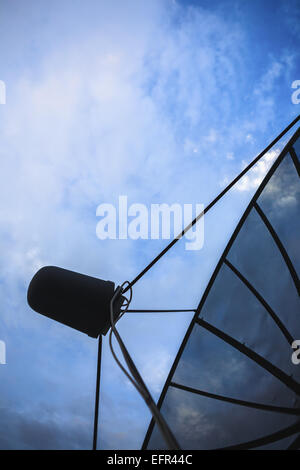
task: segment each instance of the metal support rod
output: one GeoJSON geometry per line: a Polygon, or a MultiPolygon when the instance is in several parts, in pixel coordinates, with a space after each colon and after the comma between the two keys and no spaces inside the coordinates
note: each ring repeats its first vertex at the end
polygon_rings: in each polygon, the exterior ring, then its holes
{"type": "Polygon", "coordinates": [[[156,310],[150,309],[147,310],[143,309],[130,309],[126,310],[126,313],[157,313],[184,312],[196,312],[196,309],[155,309],[156,310]]]}
{"type": "Polygon", "coordinates": [[[93,450],[97,450],[98,425],[99,405],[100,383],[101,364],[102,344],[102,335],[100,334],[98,341],[98,346],[97,367],[96,388],[95,398],[95,402],[94,421],[93,444],[93,450]]]}

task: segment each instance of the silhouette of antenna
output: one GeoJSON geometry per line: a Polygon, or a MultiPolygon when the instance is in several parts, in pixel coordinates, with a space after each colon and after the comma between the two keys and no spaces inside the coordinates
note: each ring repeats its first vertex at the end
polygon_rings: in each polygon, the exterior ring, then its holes
{"type": "MultiPolygon", "coordinates": [[[[249,448],[266,445],[291,436],[300,432],[300,421],[291,424],[290,420],[300,414],[299,407],[295,405],[300,391],[300,385],[291,375],[296,373],[288,361],[292,343],[297,331],[293,316],[285,314],[282,306],[284,299],[279,300],[280,310],[268,289],[261,287],[255,276],[262,280],[271,279],[273,291],[279,295],[280,290],[275,281],[284,275],[291,300],[295,291],[299,299],[299,279],[297,273],[299,258],[298,244],[293,237],[293,227],[300,219],[297,198],[299,183],[300,128],[295,134],[277,159],[250,203],[221,258],[197,309],[163,310],[159,311],[195,311],[194,316],[179,350],[157,405],[155,403],[126,348],[114,324],[127,312],[154,312],[154,310],[129,310],[133,287],[250,169],[300,120],[300,114],[189,224],[130,282],[126,281],[121,287],[115,287],[113,282],[94,278],[60,268],[52,267],[43,268],[33,277],[28,290],[28,303],[35,311],[98,339],[98,350],[93,440],[93,449],[97,449],[102,337],[109,331],[109,343],[114,359],[144,399],[153,416],[142,448],[164,448],[165,443],[169,449],[210,447],[209,432],[205,431],[206,440],[201,438],[201,427],[204,421],[197,421],[197,417],[209,412],[206,422],[212,427],[220,430],[220,422],[213,416],[220,416],[228,420],[229,416],[238,417],[238,413],[228,414],[228,409],[232,410],[232,405],[248,412],[241,419],[251,419],[254,415],[247,410],[255,410],[273,417],[271,421],[265,418],[260,422],[262,427],[278,424],[274,417],[281,416],[287,427],[258,438],[250,438],[243,443],[226,444],[220,435],[214,436],[214,443],[219,442],[221,448],[249,448]],[[210,361],[209,356],[201,376],[195,371],[186,376],[200,360],[212,351],[212,343],[218,353],[224,358],[218,377],[236,389],[229,395],[201,389],[199,383],[207,384],[204,379],[211,377],[210,361]],[[260,401],[248,399],[232,377],[233,364],[250,371],[243,379],[250,381],[251,377],[258,381],[262,389],[260,401]],[[284,344],[275,358],[268,349],[269,342],[265,351],[257,332],[264,328],[273,335],[279,335],[284,344]],[[258,232],[269,239],[260,251],[247,235],[258,232]],[[112,334],[117,340],[128,369],[121,364],[112,346],[112,334]],[[192,413],[194,426],[180,421],[177,414],[185,406],[185,417],[192,413]],[[269,267],[272,272],[272,258],[278,263],[272,275],[264,273],[263,268],[269,267]],[[245,344],[248,335],[242,336],[245,330],[253,334],[251,347],[245,344]],[[290,209],[278,211],[276,204],[282,207],[287,204],[290,209]],[[284,223],[277,218],[280,213],[287,217],[284,223]],[[215,405],[203,407],[203,401],[208,400],[215,405]],[[269,396],[273,396],[273,403],[267,403],[269,396]],[[124,296],[127,291],[130,295],[129,299],[124,296]],[[246,365],[240,357],[249,361],[246,365]],[[221,410],[218,414],[216,402],[221,410]],[[240,314],[246,308],[247,314],[240,314]]],[[[293,449],[300,441],[299,437],[290,445],[293,449]]],[[[226,436],[235,437],[226,431],[226,436]]]]}
{"type": "MultiPolygon", "coordinates": [[[[291,361],[293,340],[299,338],[300,290],[299,278],[300,262],[299,240],[300,224],[300,130],[299,128],[274,163],[249,204],[221,257],[192,319],[175,359],[158,402],[158,407],[169,423],[182,449],[209,449],[300,448],[300,370],[291,361]]],[[[165,449],[164,443],[152,419],[143,444],[143,449],[165,449]]]]}

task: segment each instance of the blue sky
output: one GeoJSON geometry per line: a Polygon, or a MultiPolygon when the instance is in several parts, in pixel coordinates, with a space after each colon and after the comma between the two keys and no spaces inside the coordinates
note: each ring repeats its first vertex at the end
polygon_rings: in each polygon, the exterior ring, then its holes
{"type": "MultiPolygon", "coordinates": [[[[26,305],[26,288],[35,271],[43,265],[56,265],[120,283],[135,276],[166,243],[162,240],[99,240],[96,236],[96,207],[103,202],[116,203],[119,195],[127,194],[129,203],[207,203],[299,113],[299,106],[291,103],[292,82],[300,78],[299,62],[300,8],[297,1],[177,1],[173,0],[131,1],[42,1],[0,0],[0,79],[6,83],[6,105],[0,105],[1,210],[0,215],[1,260],[0,267],[0,339],[7,343],[7,365],[0,365],[1,386],[0,403],[0,448],[89,448],[91,444],[97,341],[36,314],[26,305]]],[[[282,142],[205,218],[205,244],[199,252],[186,251],[180,242],[135,286],[132,308],[195,308],[230,235],[261,179],[282,147],[282,142]]],[[[119,329],[154,397],[158,396],[190,319],[190,314],[129,314],[120,321],[119,329]]],[[[99,447],[108,449],[140,448],[151,416],[141,399],[112,361],[105,337],[101,397],[99,447]]]]}

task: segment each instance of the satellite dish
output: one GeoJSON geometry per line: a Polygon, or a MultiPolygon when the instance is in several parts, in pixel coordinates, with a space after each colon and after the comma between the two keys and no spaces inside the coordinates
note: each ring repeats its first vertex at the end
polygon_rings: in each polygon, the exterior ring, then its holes
{"type": "Polygon", "coordinates": [[[93,442],[93,449],[97,448],[102,336],[110,329],[109,344],[115,360],[144,399],[153,416],[142,448],[164,449],[166,445],[171,449],[246,449],[272,446],[294,448],[300,447],[300,375],[295,365],[293,348],[300,336],[300,326],[297,316],[300,312],[299,295],[300,254],[298,248],[298,236],[300,229],[300,162],[300,128],[295,134],[276,161],[251,201],[229,242],[214,272],[187,332],[171,369],[157,406],[151,396],[115,326],[116,321],[129,309],[133,287],[179,240],[208,211],[300,120],[300,114],[233,180],[206,206],[204,210],[147,265],[131,282],[126,281],[115,289],[114,283],[49,265],[39,270],[30,283],[27,295],[29,305],[37,312],[98,339],[98,350],[93,442]],[[123,368],[112,347],[112,332],[115,335],[130,373],[123,368]],[[123,296],[129,290],[129,299],[123,296]],[[125,301],[125,309],[120,310],[125,301]]]}
{"type": "MultiPolygon", "coordinates": [[[[292,362],[292,342],[300,338],[300,289],[299,282],[300,260],[299,240],[300,230],[300,130],[299,128],[275,162],[256,192],[234,232],[212,276],[184,338],[169,374],[158,403],[158,407],[169,424],[182,449],[207,449],[300,448],[300,367],[292,362]]],[[[165,449],[165,442],[152,419],[143,444],[143,449],[165,449]]]]}

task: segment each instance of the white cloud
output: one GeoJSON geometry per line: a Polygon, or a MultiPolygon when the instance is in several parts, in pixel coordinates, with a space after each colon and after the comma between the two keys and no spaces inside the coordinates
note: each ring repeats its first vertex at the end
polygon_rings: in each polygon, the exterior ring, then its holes
{"type": "MultiPolygon", "coordinates": [[[[280,149],[274,149],[266,153],[262,158],[240,181],[236,183],[235,188],[238,191],[247,191],[258,188],[258,187],[267,173],[272,164],[280,153],[280,149]]],[[[246,162],[243,162],[243,165],[246,166],[246,162]]]]}
{"type": "Polygon", "coordinates": [[[144,357],[143,360],[142,375],[145,380],[149,385],[150,389],[154,392],[157,393],[161,392],[163,386],[169,371],[172,364],[173,359],[171,354],[166,350],[160,349],[162,350],[155,351],[155,353],[148,357],[144,357]]]}
{"type": "Polygon", "coordinates": [[[214,129],[210,129],[208,135],[204,137],[205,140],[210,143],[215,143],[217,140],[217,135],[218,135],[216,130],[214,129]]]}
{"type": "Polygon", "coordinates": [[[250,134],[250,133],[246,135],[245,140],[247,143],[252,143],[254,142],[254,138],[252,134],[250,134]]]}

